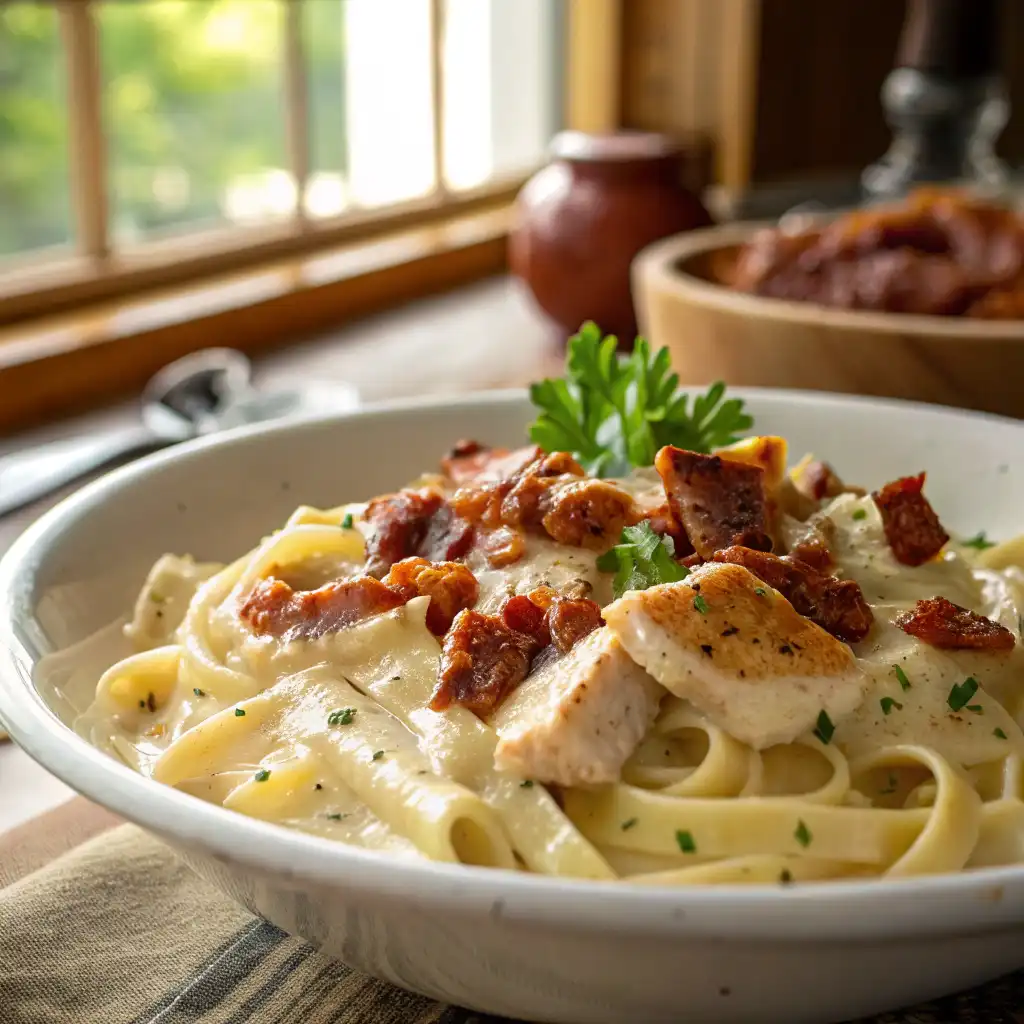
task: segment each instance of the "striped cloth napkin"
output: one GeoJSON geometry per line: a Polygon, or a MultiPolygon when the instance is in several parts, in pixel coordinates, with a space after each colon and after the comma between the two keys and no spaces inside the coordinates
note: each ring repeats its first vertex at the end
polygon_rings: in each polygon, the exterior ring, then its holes
{"type": "MultiPolygon", "coordinates": [[[[0,837],[0,1024],[499,1024],[498,1019],[439,1004],[366,977],[320,955],[312,947],[248,913],[199,879],[159,842],[80,797],[0,837]]],[[[876,1018],[871,1024],[1024,1024],[1024,971],[962,995],[876,1018]]]]}

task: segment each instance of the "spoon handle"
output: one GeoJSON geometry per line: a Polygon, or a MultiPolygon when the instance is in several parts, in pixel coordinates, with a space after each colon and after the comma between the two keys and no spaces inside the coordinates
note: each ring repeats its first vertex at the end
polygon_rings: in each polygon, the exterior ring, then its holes
{"type": "Polygon", "coordinates": [[[0,516],[16,510],[124,457],[165,446],[172,442],[141,425],[136,427],[123,428],[89,436],[56,441],[29,448],[0,458],[0,516]]]}

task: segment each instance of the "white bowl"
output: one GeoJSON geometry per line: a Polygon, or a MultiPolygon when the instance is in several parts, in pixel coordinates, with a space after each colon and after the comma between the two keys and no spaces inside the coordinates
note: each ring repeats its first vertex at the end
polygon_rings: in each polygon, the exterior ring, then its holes
{"type": "MultiPolygon", "coordinates": [[[[35,523],[0,563],[0,712],[17,743],[70,786],[165,839],[201,875],[241,903],[354,967],[440,1000],[528,1020],[568,1022],[824,1022],[876,1012],[972,986],[1024,965],[1024,867],[897,881],[766,888],[657,889],[583,882],[444,865],[397,864],[376,855],[240,816],[148,780],[83,742],[66,724],[88,698],[100,669],[119,652],[116,629],[153,559],[168,550],[221,561],[245,551],[301,503],[330,505],[396,487],[431,465],[454,440],[469,436],[504,444],[519,442],[531,411],[520,393],[378,407],[329,419],[237,431],[147,458],[87,487],[35,523]]],[[[846,479],[873,485],[926,467],[931,498],[951,530],[1005,537],[1020,530],[1024,498],[1024,426],[1012,421],[919,405],[813,394],[746,391],[759,431],[787,435],[796,454],[810,449],[835,463],[846,479]]]]}

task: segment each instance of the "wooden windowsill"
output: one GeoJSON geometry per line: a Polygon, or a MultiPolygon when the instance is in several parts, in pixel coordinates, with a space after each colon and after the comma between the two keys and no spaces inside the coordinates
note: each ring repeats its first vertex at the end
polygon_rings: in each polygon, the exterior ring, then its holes
{"type": "Polygon", "coordinates": [[[105,402],[138,390],[155,371],[170,361],[199,349],[221,344],[251,352],[288,344],[327,327],[504,270],[511,205],[504,203],[471,214],[316,253],[280,259],[198,283],[17,324],[0,330],[0,433],[105,402]]]}

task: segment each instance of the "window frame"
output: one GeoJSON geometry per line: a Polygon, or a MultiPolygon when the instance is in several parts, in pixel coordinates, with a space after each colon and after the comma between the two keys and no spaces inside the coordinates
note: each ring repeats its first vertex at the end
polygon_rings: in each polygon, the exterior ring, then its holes
{"type": "MultiPolygon", "coordinates": [[[[0,326],[108,298],[196,280],[257,265],[267,260],[375,238],[384,233],[431,224],[511,200],[530,173],[498,177],[477,188],[451,193],[444,184],[443,23],[444,0],[429,0],[431,93],[433,113],[435,189],[429,196],[376,209],[356,209],[331,217],[312,219],[305,215],[305,194],[310,175],[307,69],[302,32],[302,0],[282,0],[282,78],[287,159],[298,193],[294,216],[284,221],[261,226],[228,226],[190,231],[132,246],[127,253],[113,249],[109,235],[109,180],[102,111],[102,75],[96,0],[44,0],[58,15],[64,58],[69,121],[69,150],[73,252],[59,257],[28,252],[17,269],[0,266],[0,326]]],[[[618,124],[619,82],[617,55],[621,0],[564,0],[558,35],[565,65],[561,118],[566,127],[607,131],[618,124]]]]}

